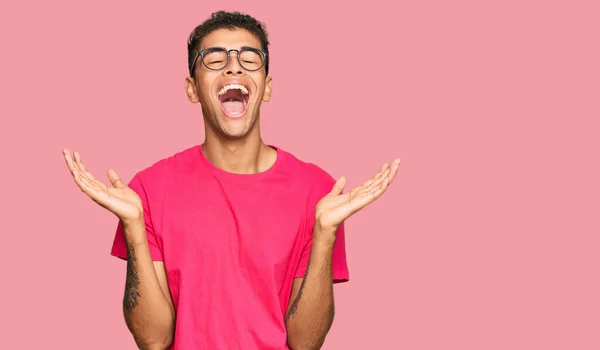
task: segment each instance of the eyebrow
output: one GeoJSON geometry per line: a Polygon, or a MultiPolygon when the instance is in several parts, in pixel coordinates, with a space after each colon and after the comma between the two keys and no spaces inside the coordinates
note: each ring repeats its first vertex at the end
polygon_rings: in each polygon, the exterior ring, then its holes
{"type": "Polygon", "coordinates": [[[260,50],[260,49],[253,47],[247,46],[243,46],[242,45],[241,50],[247,49],[260,50]]]}

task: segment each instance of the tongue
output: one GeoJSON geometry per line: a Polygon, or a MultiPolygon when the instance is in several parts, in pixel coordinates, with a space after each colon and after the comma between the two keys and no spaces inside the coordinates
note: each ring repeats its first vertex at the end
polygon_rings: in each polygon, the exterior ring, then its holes
{"type": "Polygon", "coordinates": [[[227,101],[222,103],[222,105],[225,111],[229,114],[237,114],[241,113],[244,109],[244,105],[243,102],[239,101],[227,101]]]}

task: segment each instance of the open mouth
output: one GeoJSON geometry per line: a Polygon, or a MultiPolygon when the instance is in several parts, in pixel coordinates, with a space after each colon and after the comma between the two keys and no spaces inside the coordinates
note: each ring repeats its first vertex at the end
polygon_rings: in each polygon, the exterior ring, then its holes
{"type": "Polygon", "coordinates": [[[239,84],[229,84],[224,86],[223,86],[217,95],[222,109],[229,117],[240,117],[244,115],[248,107],[248,103],[250,95],[248,90],[246,86],[239,84]]]}

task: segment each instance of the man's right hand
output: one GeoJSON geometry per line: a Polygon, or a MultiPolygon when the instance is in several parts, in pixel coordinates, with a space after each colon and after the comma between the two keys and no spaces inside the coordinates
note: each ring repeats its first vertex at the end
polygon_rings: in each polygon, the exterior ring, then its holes
{"type": "MultiPolygon", "coordinates": [[[[108,169],[108,177],[113,187],[109,187],[101,181],[97,179],[86,169],[78,152],[71,153],[68,149],[63,149],[64,158],[76,184],[80,189],[94,201],[114,214],[122,221],[124,225],[134,225],[142,223],[144,219],[142,202],[137,193],[126,185],[122,181],[116,172],[112,169],[108,169]]],[[[131,237],[137,240],[146,237],[131,237]]],[[[139,232],[138,229],[133,231],[139,232]]]]}

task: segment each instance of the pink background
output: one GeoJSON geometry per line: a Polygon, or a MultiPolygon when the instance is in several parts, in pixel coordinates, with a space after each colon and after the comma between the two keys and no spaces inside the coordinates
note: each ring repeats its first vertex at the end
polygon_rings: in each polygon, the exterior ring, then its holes
{"type": "MultiPolygon", "coordinates": [[[[269,2],[229,1],[225,9],[240,9],[266,22],[272,44],[273,101],[263,106],[263,138],[339,176],[347,175],[351,187],[371,176],[381,164],[398,156],[404,159],[395,183],[381,199],[347,222],[347,248],[352,282],[336,287],[337,315],[324,349],[600,349],[599,206],[600,31],[597,1],[426,1],[396,2],[379,0],[364,2],[269,2]]],[[[199,107],[188,102],[183,89],[186,72],[186,37],[192,29],[225,2],[206,2],[78,1],[10,2],[0,6],[2,158],[2,298],[2,349],[134,349],[134,344],[122,319],[121,308],[125,263],[108,255],[117,219],[78,192],[62,160],[61,147],[80,151],[92,172],[106,180],[107,168],[113,167],[126,179],[156,160],[203,141],[203,128],[199,107]]]]}

